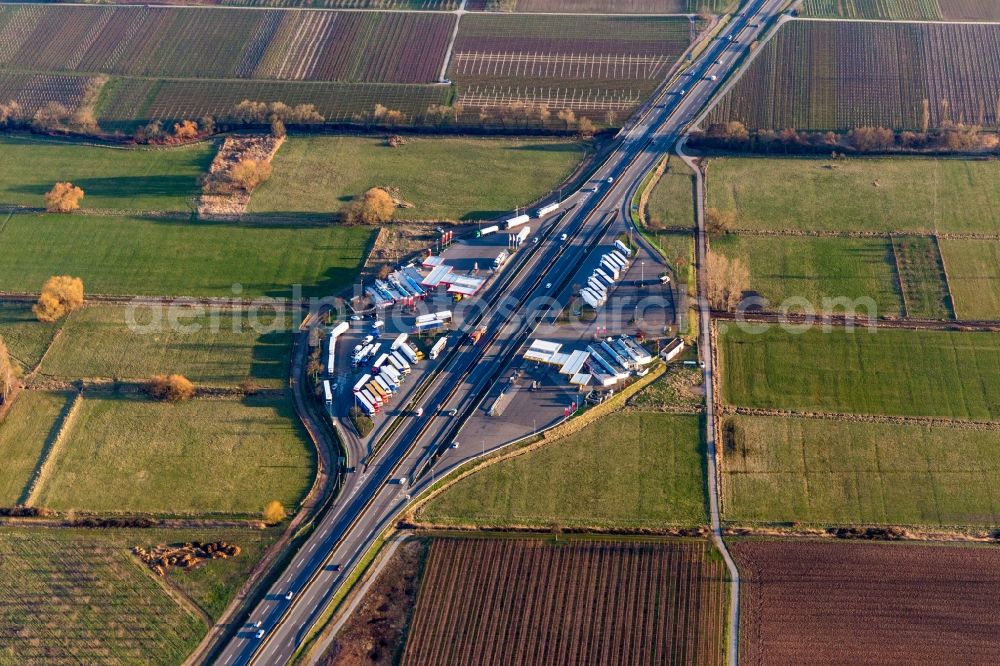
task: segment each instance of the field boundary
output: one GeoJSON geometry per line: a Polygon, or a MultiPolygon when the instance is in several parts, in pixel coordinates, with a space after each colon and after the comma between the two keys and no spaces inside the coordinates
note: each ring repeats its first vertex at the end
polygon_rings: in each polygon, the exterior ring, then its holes
{"type": "Polygon", "coordinates": [[[83,392],[76,392],[55,423],[49,437],[37,466],[22,495],[22,505],[33,506],[37,500],[37,496],[49,475],[55,460],[59,456],[83,403],[83,392]]]}
{"type": "Polygon", "coordinates": [[[933,427],[953,427],[985,431],[1000,431],[1000,421],[966,420],[939,417],[907,416],[876,414],[832,412],[804,412],[792,410],[771,409],[736,406],[721,402],[718,409],[727,416],[733,415],[760,416],[782,418],[799,418],[822,419],[849,422],[861,422],[918,425],[933,427]]]}
{"type": "MultiPolygon", "coordinates": [[[[915,237],[922,238],[928,238],[932,237],[947,240],[974,240],[987,242],[1000,240],[1000,233],[962,232],[916,231],[879,231],[845,230],[836,231],[828,230],[774,229],[734,228],[726,230],[724,235],[772,237],[801,237],[874,239],[915,237]]],[[[664,231],[687,229],[686,227],[666,228],[664,231]]]]}

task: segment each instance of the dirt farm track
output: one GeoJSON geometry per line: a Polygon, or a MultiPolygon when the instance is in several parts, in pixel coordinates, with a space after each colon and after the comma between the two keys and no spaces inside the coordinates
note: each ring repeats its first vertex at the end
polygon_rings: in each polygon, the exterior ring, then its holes
{"type": "Polygon", "coordinates": [[[741,663],[750,665],[799,664],[995,664],[1000,658],[1000,617],[996,612],[996,593],[1000,586],[1000,548],[880,543],[745,541],[730,547],[744,575],[741,636],[741,663]]]}

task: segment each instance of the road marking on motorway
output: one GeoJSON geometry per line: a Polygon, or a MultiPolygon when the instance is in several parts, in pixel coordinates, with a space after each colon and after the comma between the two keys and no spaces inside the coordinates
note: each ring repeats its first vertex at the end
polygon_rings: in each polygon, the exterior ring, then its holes
{"type": "Polygon", "coordinates": [[[309,552],[312,552],[315,548],[315,543],[312,543],[309,548],[309,552]]]}

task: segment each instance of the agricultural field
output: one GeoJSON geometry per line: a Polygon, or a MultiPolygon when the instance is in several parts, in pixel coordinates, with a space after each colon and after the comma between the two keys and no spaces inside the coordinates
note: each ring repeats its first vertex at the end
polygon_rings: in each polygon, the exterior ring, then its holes
{"type": "Polygon", "coordinates": [[[180,78],[219,78],[406,83],[430,83],[438,80],[456,17],[437,13],[299,11],[134,6],[100,7],[53,5],[7,6],[0,9],[0,65],[14,71],[77,72],[180,78]]]}
{"type": "Polygon", "coordinates": [[[417,220],[475,220],[488,219],[527,204],[546,194],[571,174],[585,154],[583,142],[564,140],[446,137],[437,138],[407,137],[405,145],[392,149],[382,138],[317,136],[313,137],[290,137],[273,160],[273,177],[255,193],[251,201],[251,212],[264,214],[288,212],[330,215],[343,207],[346,201],[377,185],[398,187],[402,197],[415,207],[397,210],[397,218],[417,220]],[[329,155],[338,155],[338,160],[330,162],[329,155]]]}
{"type": "Polygon", "coordinates": [[[1000,190],[1000,162],[991,161],[938,159],[813,159],[725,158],[712,160],[708,168],[707,187],[708,206],[737,213],[737,230],[836,232],[848,231],[898,233],[972,233],[996,235],[1000,229],[1000,208],[994,194],[1000,190]]]}
{"type": "Polygon", "coordinates": [[[639,663],[722,663],[724,653],[722,636],[725,612],[725,566],[705,542],[590,541],[573,538],[555,543],[538,539],[480,538],[436,538],[432,543],[401,665],[492,663],[519,665],[546,663],[585,663],[613,665],[639,663]]]}
{"type": "Polygon", "coordinates": [[[219,617],[220,602],[228,602],[274,536],[271,531],[229,530],[184,531],[176,530],[93,530],[71,529],[33,530],[5,528],[0,534],[0,663],[51,664],[76,663],[139,663],[168,666],[181,663],[208,629],[207,620],[219,617]],[[159,543],[182,543],[194,540],[224,540],[240,545],[244,552],[234,559],[212,561],[191,572],[174,571],[160,582],[129,552],[134,545],[150,546],[159,543]],[[189,595],[189,602],[168,587],[175,587],[189,595]]]}
{"type": "Polygon", "coordinates": [[[38,321],[31,309],[31,305],[14,303],[0,303],[0,337],[3,337],[12,358],[22,371],[27,371],[35,367],[41,360],[60,324],[44,324],[38,321]]]}
{"type": "Polygon", "coordinates": [[[50,461],[51,472],[41,480],[32,504],[59,510],[74,509],[95,512],[120,511],[177,514],[221,513],[258,515],[267,502],[276,499],[292,510],[310,487],[314,470],[313,451],[288,398],[252,397],[241,399],[198,399],[168,405],[135,397],[87,395],[76,413],[70,415],[65,436],[50,461]]]}
{"type": "Polygon", "coordinates": [[[324,225],[282,225],[217,223],[148,218],[45,214],[14,214],[0,229],[0,242],[5,250],[0,262],[0,283],[9,291],[36,292],[51,274],[70,274],[82,278],[88,294],[219,296],[232,297],[237,283],[240,297],[271,296],[289,298],[293,285],[303,285],[303,295],[334,295],[346,287],[354,278],[371,242],[371,228],[324,225]]]}
{"type": "Polygon", "coordinates": [[[769,409],[987,420],[1000,420],[1000,336],[991,333],[901,329],[849,330],[837,327],[827,332],[816,326],[804,332],[772,328],[763,333],[730,326],[720,332],[719,341],[723,400],[732,405],[769,409]]]}
{"type": "MultiPolygon", "coordinates": [[[[262,81],[123,78],[114,77],[106,85],[97,110],[101,126],[106,129],[131,132],[141,120],[199,118],[206,116],[227,116],[244,99],[268,102],[280,101],[289,105],[312,104],[328,123],[364,123],[369,121],[377,104],[403,112],[408,122],[420,123],[429,106],[447,104],[451,90],[449,86],[422,84],[262,81]]],[[[4,90],[0,80],[0,99],[4,90]]]]}
{"type": "Polygon", "coordinates": [[[956,313],[959,319],[984,320],[1000,320],[1000,242],[951,239],[941,239],[939,242],[943,259],[947,268],[949,285],[955,300],[956,313]]]}
{"type": "MultiPolygon", "coordinates": [[[[805,0],[802,6],[801,15],[810,17],[856,19],[871,20],[941,20],[942,14],[938,0],[805,0]]],[[[946,4],[954,4],[956,0],[945,0],[946,4]]]]}
{"type": "Polygon", "coordinates": [[[197,178],[206,172],[214,154],[214,146],[210,143],[165,149],[125,149],[42,140],[27,136],[0,136],[0,206],[44,207],[44,194],[58,181],[70,181],[84,190],[85,196],[81,203],[83,209],[110,209],[140,211],[192,211],[194,199],[201,193],[197,178]]]}
{"type": "Polygon", "coordinates": [[[897,286],[894,262],[890,243],[881,238],[836,238],[805,236],[774,236],[724,235],[712,239],[712,250],[730,258],[739,258],[749,270],[751,294],[766,300],[765,310],[780,311],[787,305],[792,312],[802,312],[806,301],[813,312],[834,312],[843,310],[840,299],[846,298],[857,305],[870,300],[874,307],[858,307],[860,313],[899,318],[904,312],[903,302],[897,286]]]}
{"type": "Polygon", "coordinates": [[[66,408],[68,399],[67,394],[32,391],[26,391],[19,395],[9,413],[0,423],[0,455],[5,463],[0,468],[0,506],[7,508],[26,501],[29,482],[44,452],[55,436],[55,425],[66,408]]]}
{"type": "Polygon", "coordinates": [[[797,522],[822,525],[911,525],[940,527],[993,526],[1000,517],[1000,505],[992,489],[1000,467],[1000,432],[965,428],[786,417],[736,416],[726,417],[722,430],[724,446],[722,460],[723,513],[726,521],[737,524],[797,522]]]}
{"type": "Polygon", "coordinates": [[[502,119],[511,114],[510,123],[528,122],[509,113],[510,105],[520,103],[536,108],[546,106],[555,118],[557,111],[568,107],[608,125],[613,125],[642,103],[662,80],[693,38],[694,24],[685,18],[609,16],[536,16],[480,13],[465,16],[461,22],[448,77],[457,84],[457,102],[467,109],[485,107],[499,110],[502,119]]]}
{"type": "Polygon", "coordinates": [[[248,380],[261,387],[278,388],[287,384],[292,330],[291,314],[265,311],[255,320],[245,311],[223,311],[207,312],[203,307],[167,306],[130,306],[90,305],[69,315],[40,369],[42,377],[133,380],[142,381],[155,374],[181,373],[198,385],[217,386],[236,385],[248,380]]]}
{"type": "Polygon", "coordinates": [[[861,126],[881,126],[900,129],[921,129],[925,119],[929,127],[939,127],[950,122],[965,122],[985,127],[1000,126],[997,114],[1000,100],[1000,61],[994,56],[1000,48],[1000,25],[963,25],[943,23],[882,23],[796,20],[788,23],[768,42],[736,85],[720,101],[708,117],[710,122],[740,121],[752,129],[846,130],[861,126]]]}
{"type": "Polygon", "coordinates": [[[82,104],[89,88],[98,84],[97,78],[92,76],[36,73],[25,71],[10,71],[0,70],[0,98],[4,103],[17,102],[23,114],[29,117],[33,115],[42,107],[52,102],[60,103],[72,112],[78,110],[82,104]]]}
{"type": "Polygon", "coordinates": [[[468,0],[466,8],[471,11],[484,11],[573,13],[660,14],[694,13],[703,9],[717,13],[731,10],[738,4],[737,0],[468,0]]]}
{"type": "Polygon", "coordinates": [[[994,546],[971,546],[820,542],[742,541],[730,547],[746,582],[741,606],[740,663],[755,665],[775,663],[808,663],[822,666],[849,663],[981,663],[1000,649],[1000,620],[994,612],[996,587],[1000,582],[1000,552],[994,546]]]}
{"type": "Polygon", "coordinates": [[[813,17],[859,19],[882,19],[895,20],[906,19],[929,20],[978,21],[1000,21],[1000,6],[993,0],[806,0],[802,7],[802,15],[813,17]]]}
{"type": "Polygon", "coordinates": [[[470,525],[498,527],[525,526],[542,529],[556,525],[579,528],[662,530],[671,526],[695,526],[707,523],[703,484],[702,441],[699,416],[656,413],[630,412],[606,416],[578,433],[546,444],[534,451],[492,465],[457,483],[421,507],[416,520],[437,525],[459,526],[470,525]]]}
{"type": "Polygon", "coordinates": [[[907,317],[929,319],[949,319],[954,317],[947,279],[936,239],[932,237],[892,237],[891,242],[892,252],[907,317]]]}

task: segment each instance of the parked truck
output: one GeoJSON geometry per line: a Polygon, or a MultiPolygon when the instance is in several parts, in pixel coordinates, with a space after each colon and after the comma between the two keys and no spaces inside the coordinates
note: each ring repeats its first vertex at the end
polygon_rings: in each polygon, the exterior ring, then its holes
{"type": "Polygon", "coordinates": [[[447,342],[447,336],[443,336],[437,340],[430,350],[429,355],[430,359],[437,359],[442,351],[444,350],[447,342]]]}

